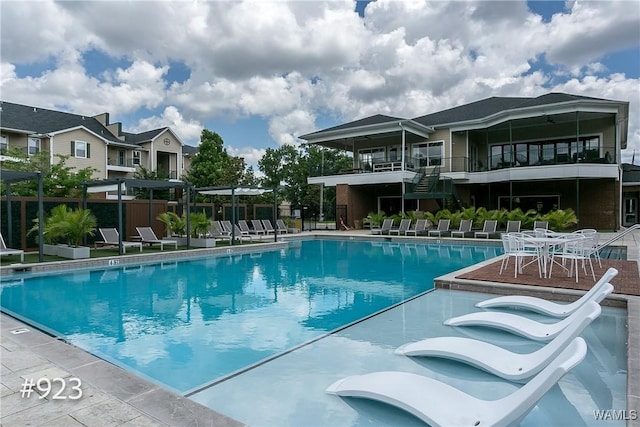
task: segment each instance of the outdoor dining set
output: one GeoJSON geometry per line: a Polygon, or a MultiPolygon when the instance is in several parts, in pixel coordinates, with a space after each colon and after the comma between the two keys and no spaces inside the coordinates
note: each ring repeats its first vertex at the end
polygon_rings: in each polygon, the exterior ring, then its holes
{"type": "Polygon", "coordinates": [[[506,270],[510,259],[514,258],[514,277],[521,273],[526,266],[533,264],[537,265],[539,277],[551,278],[554,267],[563,269],[570,277],[574,276],[577,284],[580,268],[587,275],[587,263],[594,281],[595,277],[592,261],[595,257],[601,268],[597,231],[593,229],[584,229],[569,233],[560,233],[541,228],[537,228],[532,231],[505,233],[501,236],[504,252],[504,256],[501,264],[500,275],[506,270]]]}

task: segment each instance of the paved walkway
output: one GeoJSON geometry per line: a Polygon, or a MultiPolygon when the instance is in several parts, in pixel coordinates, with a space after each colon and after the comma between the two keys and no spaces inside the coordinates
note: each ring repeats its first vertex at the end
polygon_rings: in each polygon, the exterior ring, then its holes
{"type": "MultiPolygon", "coordinates": [[[[1,362],[0,381],[0,422],[3,427],[36,425],[51,426],[199,426],[238,426],[242,424],[136,376],[64,342],[28,326],[11,317],[0,313],[0,354],[1,362]],[[59,396],[73,396],[76,391],[69,388],[75,384],[71,378],[78,378],[81,382],[82,398],[75,400],[53,398],[53,392],[42,398],[34,392],[28,397],[22,391],[25,379],[36,380],[40,378],[61,378],[66,381],[67,390],[59,396]]],[[[640,262],[640,229],[615,244],[625,244],[628,249],[628,258],[640,262]]],[[[640,315],[637,309],[630,316],[630,334],[636,336],[630,344],[630,355],[640,355],[638,327],[631,325],[640,325],[640,315]]],[[[640,408],[640,380],[635,375],[629,382],[629,407],[640,408]]],[[[333,237],[339,234],[344,237],[370,235],[369,230],[354,230],[346,232],[332,232],[333,237]]],[[[630,359],[636,368],[640,362],[637,357],[630,359]]],[[[603,234],[602,241],[607,240],[610,234],[603,234]]],[[[638,427],[640,422],[630,424],[638,427]]],[[[53,391],[59,390],[54,384],[53,391]]]]}

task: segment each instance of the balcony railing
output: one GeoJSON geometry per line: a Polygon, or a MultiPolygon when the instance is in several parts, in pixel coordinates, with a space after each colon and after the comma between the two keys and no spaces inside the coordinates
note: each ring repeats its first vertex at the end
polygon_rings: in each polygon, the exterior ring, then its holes
{"type": "Polygon", "coordinates": [[[118,159],[114,160],[109,158],[107,162],[108,166],[128,167],[132,168],[136,166],[133,159],[118,159]]]}
{"type": "Polygon", "coordinates": [[[567,153],[559,153],[545,157],[532,160],[522,157],[516,156],[516,159],[511,160],[507,159],[500,155],[492,156],[489,163],[491,170],[504,169],[504,168],[521,167],[574,164],[578,163],[585,164],[611,164],[615,163],[615,159],[607,152],[603,155],[592,153],[588,152],[576,153],[570,155],[567,153]]]}

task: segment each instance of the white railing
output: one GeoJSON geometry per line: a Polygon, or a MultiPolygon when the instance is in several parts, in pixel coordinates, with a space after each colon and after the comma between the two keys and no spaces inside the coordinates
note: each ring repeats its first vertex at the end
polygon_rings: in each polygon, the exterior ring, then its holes
{"type": "Polygon", "coordinates": [[[604,243],[598,244],[598,248],[600,249],[609,245],[615,241],[621,238],[622,238],[631,232],[637,229],[640,229],[640,224],[636,224],[626,229],[620,233],[616,235],[604,243]]]}

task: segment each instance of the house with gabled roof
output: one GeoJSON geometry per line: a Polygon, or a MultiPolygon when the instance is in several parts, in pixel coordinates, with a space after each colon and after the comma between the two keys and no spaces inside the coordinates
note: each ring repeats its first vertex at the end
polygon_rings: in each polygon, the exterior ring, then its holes
{"type": "Polygon", "coordinates": [[[544,214],[553,209],[574,209],[582,228],[618,229],[622,223],[620,154],[627,144],[629,102],[560,93],[549,93],[538,97],[493,97],[410,119],[380,115],[376,115],[300,136],[306,143],[343,151],[353,157],[353,169],[323,172],[322,176],[309,176],[308,183],[336,187],[337,209],[351,224],[372,212],[383,210],[388,215],[414,210],[433,211],[444,208],[454,210],[469,206],[528,210],[532,208],[544,214]]]}
{"type": "Polygon", "coordinates": [[[80,169],[90,167],[95,168],[94,179],[132,178],[137,169],[141,167],[157,172],[159,177],[177,179],[181,177],[184,169],[183,148],[184,144],[171,128],[165,127],[138,133],[124,132],[120,123],[110,123],[108,112],[94,116],[86,116],[36,107],[0,101],[0,161],[5,160],[9,148],[15,147],[30,155],[43,151],[49,152],[51,164],[58,161],[57,154],[70,156],[66,165],[80,169]]]}

